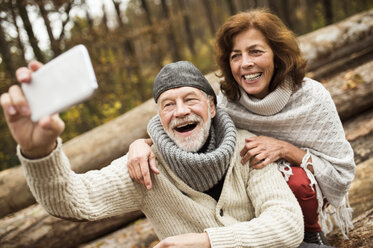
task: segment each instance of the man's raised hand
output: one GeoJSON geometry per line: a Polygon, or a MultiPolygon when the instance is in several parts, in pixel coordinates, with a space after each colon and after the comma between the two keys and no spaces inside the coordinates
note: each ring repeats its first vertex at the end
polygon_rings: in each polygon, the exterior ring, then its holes
{"type": "MultiPolygon", "coordinates": [[[[12,85],[7,92],[1,95],[0,100],[8,126],[16,142],[20,145],[23,155],[30,158],[40,158],[50,153],[55,148],[57,139],[64,129],[64,122],[59,118],[58,114],[43,117],[36,123],[32,122],[30,118],[30,108],[21,88],[19,85],[12,85]]],[[[28,68],[24,67],[19,68],[16,72],[16,78],[21,83],[30,83],[33,72],[39,69],[42,65],[41,63],[34,61],[30,63],[28,68]]]]}

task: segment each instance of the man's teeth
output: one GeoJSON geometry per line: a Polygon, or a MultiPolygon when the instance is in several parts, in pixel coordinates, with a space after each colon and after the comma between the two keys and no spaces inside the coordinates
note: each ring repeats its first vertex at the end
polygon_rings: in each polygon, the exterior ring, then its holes
{"type": "Polygon", "coordinates": [[[262,74],[260,71],[259,73],[244,75],[244,79],[248,81],[251,81],[256,79],[260,77],[262,74]]]}
{"type": "Polygon", "coordinates": [[[197,125],[197,123],[189,123],[185,124],[178,126],[175,127],[175,130],[179,132],[187,132],[193,130],[197,125]]]}
{"type": "Polygon", "coordinates": [[[186,126],[190,125],[190,123],[188,123],[175,127],[178,128],[182,128],[186,126]]]}

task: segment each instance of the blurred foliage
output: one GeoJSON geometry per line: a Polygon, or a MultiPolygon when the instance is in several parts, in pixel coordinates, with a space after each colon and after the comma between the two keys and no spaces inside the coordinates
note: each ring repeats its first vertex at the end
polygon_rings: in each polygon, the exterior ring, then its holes
{"type": "MultiPolygon", "coordinates": [[[[280,16],[287,17],[285,21],[298,36],[322,27],[327,23],[325,2],[329,2],[332,9],[332,21],[337,22],[349,16],[373,7],[373,0],[344,1],[334,0],[327,1],[295,0],[278,1],[242,0],[219,0],[209,1],[210,9],[199,0],[176,0],[172,1],[156,0],[130,0],[125,9],[121,1],[113,0],[111,5],[118,7],[119,12],[110,12],[102,5],[102,16],[93,16],[85,0],[38,1],[34,0],[3,0],[0,4],[0,26],[4,33],[3,38],[0,34],[0,93],[6,92],[9,86],[15,84],[14,69],[24,65],[29,59],[25,52],[35,54],[35,47],[31,47],[30,38],[25,32],[26,27],[19,16],[21,11],[16,2],[22,3],[27,9],[34,31],[41,25],[49,26],[53,33],[49,38],[51,45],[53,40],[55,45],[41,50],[47,61],[77,44],[83,44],[88,48],[99,85],[99,88],[91,99],[60,114],[67,127],[62,137],[65,141],[115,118],[152,97],[152,85],[154,77],[162,66],[173,61],[176,55],[183,60],[188,60],[195,64],[203,73],[208,73],[216,69],[213,52],[214,39],[213,33],[231,14],[228,7],[228,2],[232,2],[236,12],[255,7],[267,7],[280,16]],[[44,17],[52,23],[35,22],[35,16],[42,20],[42,12],[43,6],[47,13],[44,17]],[[292,8],[280,8],[279,2],[292,8]],[[73,10],[80,15],[73,16],[73,10]],[[292,12],[284,13],[278,9],[292,12]]],[[[0,116],[0,170],[19,164],[15,154],[15,144],[8,130],[3,115],[0,116]]]]}

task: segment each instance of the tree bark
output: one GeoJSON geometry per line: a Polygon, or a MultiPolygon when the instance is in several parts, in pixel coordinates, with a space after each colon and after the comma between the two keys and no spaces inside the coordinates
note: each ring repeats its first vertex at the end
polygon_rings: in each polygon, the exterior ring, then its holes
{"type": "Polygon", "coordinates": [[[333,9],[331,0],[324,0],[322,1],[323,5],[324,15],[325,20],[325,24],[328,25],[332,24],[333,22],[333,9]]]}
{"type": "Polygon", "coordinates": [[[173,32],[172,25],[172,23],[170,19],[169,9],[167,5],[166,0],[161,0],[162,12],[163,19],[165,20],[167,24],[167,28],[165,29],[164,29],[167,34],[167,38],[170,45],[172,56],[172,61],[179,61],[181,58],[179,51],[181,51],[181,49],[179,49],[176,38],[173,32]]]}
{"type": "Polygon", "coordinates": [[[122,18],[120,7],[120,2],[113,0],[112,1],[113,5],[114,5],[117,16],[118,23],[121,28],[123,28],[124,24],[122,18]]]}
{"type": "Polygon", "coordinates": [[[38,45],[38,41],[34,34],[31,23],[29,19],[28,14],[26,8],[26,1],[24,0],[16,0],[16,6],[18,10],[20,16],[22,20],[24,25],[24,29],[25,29],[29,39],[30,44],[33,50],[35,57],[41,62],[45,62],[44,56],[38,45]]]}
{"type": "Polygon", "coordinates": [[[226,2],[228,6],[230,11],[230,15],[234,15],[237,11],[235,4],[233,0],[226,0],[226,2]]]}
{"type": "Polygon", "coordinates": [[[39,205],[33,205],[13,215],[6,218],[0,219],[0,246],[3,248],[30,247],[56,248],[77,247],[80,243],[88,242],[102,236],[112,232],[143,216],[141,212],[133,212],[98,221],[86,222],[74,222],[57,218],[51,216],[39,205]]]}
{"type": "MultiPolygon", "coordinates": [[[[154,54],[154,58],[160,70],[162,67],[162,62],[163,58],[162,54],[161,49],[158,48],[157,43],[158,36],[157,32],[153,31],[155,29],[154,28],[150,29],[152,30],[150,34],[151,36],[151,53],[154,54]]],[[[149,7],[146,0],[141,0],[141,6],[144,11],[148,26],[152,27],[153,26],[152,15],[149,7]]]]}
{"type": "Polygon", "coordinates": [[[17,23],[17,16],[15,12],[15,8],[13,2],[14,1],[9,1],[11,17],[17,33],[17,39],[18,47],[20,52],[21,58],[21,62],[22,60],[23,65],[26,65],[26,62],[25,49],[20,37],[20,31],[19,27],[17,23]]]}
{"type": "Polygon", "coordinates": [[[96,248],[99,244],[101,248],[102,247],[112,247],[131,248],[138,247],[147,248],[154,247],[159,241],[149,220],[145,218],[141,218],[136,222],[105,236],[91,242],[79,245],[78,248],[96,248]]]}
{"type": "Polygon", "coordinates": [[[373,70],[373,60],[365,64],[347,72],[343,72],[329,80],[325,85],[325,86],[331,94],[336,105],[340,117],[342,121],[347,119],[351,117],[372,107],[373,105],[373,74],[371,73],[373,70]]]}
{"type": "Polygon", "coordinates": [[[15,76],[15,71],[13,62],[9,46],[9,44],[6,40],[5,35],[5,33],[1,24],[1,21],[0,23],[0,52],[2,56],[2,62],[3,64],[4,62],[6,71],[9,73],[9,74],[11,78],[14,74],[15,76]]]}
{"type": "Polygon", "coordinates": [[[180,11],[181,13],[182,11],[183,21],[184,26],[187,42],[188,46],[191,53],[194,57],[196,54],[196,52],[194,46],[194,42],[195,38],[191,28],[191,24],[188,11],[186,6],[184,0],[178,0],[180,11]]]}
{"type": "Polygon", "coordinates": [[[45,26],[46,26],[47,33],[50,40],[52,50],[55,56],[59,55],[61,52],[60,46],[58,40],[55,39],[52,29],[51,24],[49,19],[47,10],[45,8],[45,4],[44,0],[36,1],[40,11],[40,13],[44,21],[45,26]]]}
{"type": "Polygon", "coordinates": [[[202,2],[204,6],[205,11],[208,22],[208,23],[210,30],[212,36],[215,36],[216,30],[215,23],[213,18],[211,4],[209,0],[202,0],[202,2]]]}
{"type": "Polygon", "coordinates": [[[373,43],[373,9],[360,13],[335,24],[328,26],[307,34],[303,35],[299,37],[299,44],[304,57],[308,60],[308,70],[313,71],[326,65],[331,62],[349,55],[371,46],[373,43]]]}

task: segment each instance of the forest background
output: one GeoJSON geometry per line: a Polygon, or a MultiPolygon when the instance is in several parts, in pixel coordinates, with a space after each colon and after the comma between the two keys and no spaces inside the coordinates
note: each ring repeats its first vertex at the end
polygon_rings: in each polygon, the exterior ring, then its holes
{"type": "MultiPolygon", "coordinates": [[[[152,89],[153,79],[163,65],[173,61],[188,60],[192,62],[205,74],[217,70],[214,55],[214,35],[221,24],[231,15],[251,8],[264,7],[269,9],[280,17],[291,30],[298,36],[339,21],[356,13],[373,8],[373,0],[195,0],[137,0],[121,1],[117,0],[95,1],[100,9],[99,14],[93,13],[92,7],[86,0],[0,0],[0,94],[4,93],[15,81],[15,70],[21,66],[26,66],[30,60],[35,59],[45,63],[61,53],[78,44],[83,44],[88,48],[98,82],[99,88],[91,99],[60,114],[67,127],[61,138],[66,141],[101,124],[105,123],[135,107],[152,97],[152,89]],[[48,39],[46,47],[41,44],[38,34],[43,29],[48,39]],[[42,20],[41,28],[39,22],[35,22],[36,18],[42,20]],[[110,6],[115,11],[108,11],[110,6]]],[[[0,171],[20,164],[15,153],[16,145],[9,132],[3,114],[0,116],[0,171]]]]}

